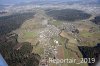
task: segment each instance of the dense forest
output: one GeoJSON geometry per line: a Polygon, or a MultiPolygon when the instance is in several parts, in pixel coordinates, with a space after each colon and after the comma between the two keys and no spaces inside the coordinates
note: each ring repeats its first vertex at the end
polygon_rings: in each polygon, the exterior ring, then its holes
{"type": "Polygon", "coordinates": [[[15,33],[10,32],[17,29],[23,24],[23,21],[24,23],[26,19],[27,20],[31,18],[33,18],[35,13],[31,12],[33,13],[25,13],[15,14],[7,16],[0,17],[0,52],[6,61],[9,66],[38,66],[39,64],[39,62],[41,58],[38,54],[32,53],[33,48],[34,49],[32,45],[30,44],[32,43],[26,42],[21,42],[23,43],[18,42],[18,35],[15,33]]]}
{"type": "MultiPolygon", "coordinates": [[[[91,58],[95,58],[95,62],[93,63],[89,63],[89,66],[96,66],[96,64],[99,60],[100,54],[100,43],[98,43],[97,46],[92,47],[84,46],[79,46],[79,50],[80,50],[83,56],[83,58],[87,58],[87,59],[91,58]]],[[[92,61],[93,60],[89,61],[92,62],[92,61]]]]}
{"type": "Polygon", "coordinates": [[[6,34],[18,28],[22,25],[24,21],[34,17],[34,14],[36,13],[22,13],[18,14],[15,14],[7,16],[0,17],[0,35],[6,34]]]}
{"type": "Polygon", "coordinates": [[[100,16],[96,16],[92,21],[91,19],[92,22],[98,25],[100,25],[100,16]]]}
{"type": "Polygon", "coordinates": [[[0,37],[0,53],[1,53],[8,64],[10,66],[38,66],[39,64],[39,60],[42,58],[37,54],[32,53],[33,47],[29,42],[24,42],[20,43],[17,41],[18,37],[18,35],[14,33],[10,33],[12,34],[8,34],[4,36],[0,37]]]}
{"type": "Polygon", "coordinates": [[[79,10],[71,9],[63,9],[61,10],[47,10],[46,13],[48,16],[52,17],[57,20],[68,21],[74,21],[79,20],[88,19],[91,15],[79,10]]]}

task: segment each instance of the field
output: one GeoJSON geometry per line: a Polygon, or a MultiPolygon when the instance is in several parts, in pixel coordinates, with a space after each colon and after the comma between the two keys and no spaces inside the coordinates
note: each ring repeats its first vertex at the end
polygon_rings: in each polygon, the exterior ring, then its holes
{"type": "Polygon", "coordinates": [[[86,31],[82,31],[84,32],[80,32],[80,37],[82,38],[81,41],[82,39],[81,45],[88,46],[96,46],[98,42],[99,44],[100,40],[100,38],[99,40],[100,36],[100,32],[93,32],[93,33],[86,31]]]}
{"type": "Polygon", "coordinates": [[[29,38],[33,38],[37,36],[37,33],[33,32],[25,32],[24,34],[24,38],[27,38],[25,39],[29,38]]]}
{"type": "Polygon", "coordinates": [[[58,20],[53,20],[55,21],[51,21],[48,23],[57,27],[63,24],[62,23],[62,22],[58,20]]]}
{"type": "MultiPolygon", "coordinates": [[[[20,45],[20,43],[27,43],[27,44],[23,50],[23,47],[22,50],[27,53],[26,49],[27,50],[29,51],[30,49],[27,45],[30,45],[31,48],[32,46],[31,53],[39,55],[41,58],[41,60],[45,59],[48,60],[48,58],[68,59],[76,59],[78,63],[79,62],[82,60],[79,58],[83,58],[85,53],[83,55],[81,49],[85,48],[84,49],[83,51],[89,53],[90,49],[100,43],[100,35],[99,26],[98,26],[90,21],[90,20],[87,19],[93,16],[89,14],[84,12],[84,11],[72,9],[59,9],[53,10],[51,9],[46,11],[41,9],[37,9],[36,12],[36,14],[32,12],[33,13],[20,13],[7,16],[0,17],[0,35],[4,35],[5,37],[0,38],[0,41],[1,45],[4,41],[6,46],[6,41],[7,42],[8,42],[7,44],[16,44],[20,45]],[[17,34],[16,35],[16,37],[14,37],[13,33],[17,34]],[[10,33],[11,36],[10,37],[8,33],[10,33]],[[86,50],[88,50],[89,48],[89,51],[86,50]],[[57,51],[57,55],[56,53],[57,51]]],[[[66,64],[61,64],[61,66],[88,66],[88,63],[84,64],[68,63],[64,63],[66,64]]],[[[50,66],[57,66],[56,64],[52,64],[51,62],[50,66]]],[[[16,48],[19,50],[22,47],[20,46],[16,48]]],[[[92,54],[88,56],[94,55],[92,56],[96,55],[91,53],[92,54]]],[[[92,53],[96,53],[95,52],[94,48],[93,48],[94,52],[92,53]]],[[[28,57],[26,54],[25,57],[28,57]]],[[[26,61],[30,60],[32,59],[29,59],[26,61]]],[[[17,51],[15,48],[14,51],[16,50],[17,51]]],[[[6,55],[6,50],[5,53],[6,55]]],[[[31,58],[30,56],[29,58],[31,58]]],[[[33,58],[32,60],[34,60],[33,58]]],[[[13,47],[12,48],[13,50],[13,47]]]]}

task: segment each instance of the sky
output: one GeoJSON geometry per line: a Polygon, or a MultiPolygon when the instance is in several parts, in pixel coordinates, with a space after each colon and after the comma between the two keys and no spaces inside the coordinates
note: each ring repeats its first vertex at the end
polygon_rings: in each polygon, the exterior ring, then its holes
{"type": "MultiPolygon", "coordinates": [[[[0,5],[3,4],[17,4],[22,2],[26,2],[37,1],[55,1],[53,0],[0,0],[0,5]]],[[[56,0],[57,1],[82,1],[84,0],[56,0]]],[[[96,0],[89,0],[88,1],[94,1],[96,0]]],[[[87,1],[87,0],[85,0],[83,1],[87,1]]]]}
{"type": "Polygon", "coordinates": [[[0,4],[15,4],[23,2],[29,2],[34,0],[0,0],[0,4]]]}

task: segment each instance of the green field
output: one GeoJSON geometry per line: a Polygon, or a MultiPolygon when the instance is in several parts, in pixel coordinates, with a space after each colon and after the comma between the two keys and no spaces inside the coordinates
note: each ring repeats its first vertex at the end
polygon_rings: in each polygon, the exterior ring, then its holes
{"type": "Polygon", "coordinates": [[[81,45],[88,46],[96,46],[98,42],[99,43],[100,43],[100,39],[99,41],[100,37],[100,32],[96,32],[92,33],[85,31],[81,32],[80,33],[80,37],[83,37],[83,42],[81,42],[81,45]],[[87,40],[86,41],[86,39],[87,39],[87,40]]]}
{"type": "Polygon", "coordinates": [[[56,20],[55,21],[51,21],[50,24],[56,26],[57,27],[63,24],[61,23],[63,22],[56,20]]]}
{"type": "Polygon", "coordinates": [[[24,38],[32,38],[37,36],[37,33],[35,32],[25,32],[24,34],[24,38]]]}

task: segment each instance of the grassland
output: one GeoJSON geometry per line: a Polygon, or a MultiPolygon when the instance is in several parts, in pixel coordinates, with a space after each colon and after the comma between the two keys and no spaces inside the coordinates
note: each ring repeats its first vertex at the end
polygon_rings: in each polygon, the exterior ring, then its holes
{"type": "MultiPolygon", "coordinates": [[[[64,40],[60,40],[60,41],[62,44],[64,52],[64,58],[67,59],[65,58],[72,59],[76,59],[77,61],[75,62],[80,62],[81,61],[80,57],[81,59],[83,57],[77,46],[78,41],[77,43],[72,36],[69,35],[68,36],[66,32],[62,32],[60,35],[60,38],[64,40]],[[65,41],[68,39],[68,42],[65,41]],[[65,46],[66,43],[66,48],[65,46]],[[61,38],[61,36],[62,36],[62,37],[61,38]]],[[[67,63],[68,66],[87,66],[87,64],[81,64],[71,63],[67,63]]],[[[66,66],[66,64],[63,64],[63,66],[66,66]]]]}
{"type": "Polygon", "coordinates": [[[99,44],[100,42],[100,32],[94,32],[82,31],[81,33],[80,31],[80,36],[82,39],[81,45],[88,46],[96,46],[98,42],[99,44]]]}
{"type": "Polygon", "coordinates": [[[50,24],[56,26],[57,27],[63,24],[62,23],[62,22],[58,20],[53,20],[55,21],[51,21],[50,24]]]}
{"type": "Polygon", "coordinates": [[[37,46],[33,46],[33,51],[31,52],[36,53],[38,54],[41,55],[44,53],[44,48],[39,45],[37,46]]]}
{"type": "Polygon", "coordinates": [[[29,38],[33,38],[37,36],[37,33],[35,32],[25,32],[24,34],[24,38],[27,38],[25,39],[29,38]]]}

